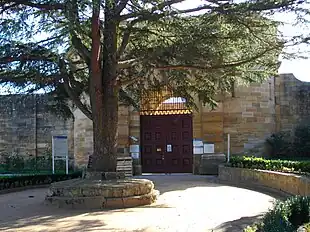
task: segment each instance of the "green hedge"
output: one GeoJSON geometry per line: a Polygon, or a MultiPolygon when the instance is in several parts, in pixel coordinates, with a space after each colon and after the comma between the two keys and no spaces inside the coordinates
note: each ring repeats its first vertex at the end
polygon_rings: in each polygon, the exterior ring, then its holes
{"type": "Polygon", "coordinates": [[[65,174],[48,174],[30,175],[10,176],[1,176],[0,179],[0,190],[8,189],[27,186],[38,185],[51,184],[49,183],[60,181],[82,177],[82,172],[75,172],[67,175],[65,174]]]}
{"type": "Polygon", "coordinates": [[[301,160],[301,161],[280,160],[279,158],[278,160],[259,158],[255,157],[237,156],[233,156],[230,161],[230,165],[233,167],[244,168],[255,169],[268,170],[286,172],[290,172],[304,174],[310,173],[310,161],[301,160]]]}
{"type": "Polygon", "coordinates": [[[295,196],[290,198],[283,202],[281,201],[277,201],[273,209],[269,210],[264,216],[261,221],[255,225],[244,230],[246,232],[294,232],[301,226],[310,222],[310,196],[305,197],[301,196],[295,196]]]}

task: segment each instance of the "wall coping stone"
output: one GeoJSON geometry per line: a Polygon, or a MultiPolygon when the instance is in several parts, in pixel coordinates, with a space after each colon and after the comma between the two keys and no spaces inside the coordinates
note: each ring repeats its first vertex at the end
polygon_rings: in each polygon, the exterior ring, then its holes
{"type": "Polygon", "coordinates": [[[300,195],[305,196],[310,195],[310,179],[309,177],[292,173],[288,173],[266,170],[255,169],[239,168],[231,167],[220,164],[219,167],[219,176],[218,174],[219,181],[227,182],[239,185],[246,184],[252,186],[263,187],[280,192],[292,195],[300,195]]]}

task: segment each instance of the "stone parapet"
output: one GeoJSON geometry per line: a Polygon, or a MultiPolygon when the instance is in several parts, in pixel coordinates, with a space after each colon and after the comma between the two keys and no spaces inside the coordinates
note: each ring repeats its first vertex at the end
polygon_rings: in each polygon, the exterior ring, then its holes
{"type": "Polygon", "coordinates": [[[261,187],[265,187],[282,192],[289,194],[306,196],[310,195],[310,178],[303,176],[289,173],[285,173],[265,170],[261,170],[240,168],[227,167],[223,165],[219,165],[219,173],[218,177],[220,181],[228,182],[234,184],[248,184],[254,186],[261,187]]]}

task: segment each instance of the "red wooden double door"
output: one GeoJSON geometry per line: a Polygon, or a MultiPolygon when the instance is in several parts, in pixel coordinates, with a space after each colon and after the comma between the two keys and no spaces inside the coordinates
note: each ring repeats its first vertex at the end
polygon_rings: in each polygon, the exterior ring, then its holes
{"type": "Polygon", "coordinates": [[[180,114],[178,115],[171,115],[141,116],[140,120],[141,124],[140,130],[141,132],[141,154],[142,172],[147,173],[191,173],[193,165],[193,145],[192,114],[180,114]]]}

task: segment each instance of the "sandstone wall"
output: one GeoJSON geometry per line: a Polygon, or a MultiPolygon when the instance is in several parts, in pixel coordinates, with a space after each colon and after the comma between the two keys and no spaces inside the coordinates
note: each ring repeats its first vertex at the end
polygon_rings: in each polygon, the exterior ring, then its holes
{"type": "Polygon", "coordinates": [[[46,110],[46,104],[52,104],[45,95],[15,95],[5,96],[1,95],[0,100],[0,155],[8,155],[13,153],[23,155],[26,157],[31,157],[43,155],[51,150],[52,134],[63,134],[68,135],[69,149],[69,154],[73,159],[73,151],[74,147],[73,138],[73,120],[68,120],[66,121],[46,110]]]}
{"type": "MultiPolygon", "coordinates": [[[[275,131],[275,98],[273,88],[274,90],[274,78],[271,78],[262,84],[252,84],[249,86],[236,86],[235,91],[235,97],[228,97],[224,99],[223,107],[224,111],[224,132],[225,136],[229,133],[231,137],[231,149],[232,153],[237,153],[242,152],[245,150],[256,150],[255,152],[263,148],[264,139],[275,131]]],[[[227,140],[225,137],[225,143],[227,140]]]]}
{"type": "Polygon", "coordinates": [[[223,112],[223,103],[220,102],[217,108],[213,110],[206,106],[203,106],[200,102],[199,112],[194,112],[193,118],[193,122],[194,138],[198,139],[202,139],[206,143],[211,143],[215,145],[215,152],[220,153],[224,152],[224,148],[223,143],[224,139],[223,132],[224,130],[223,125],[224,121],[223,112]]]}
{"type": "MultiPolygon", "coordinates": [[[[73,112],[75,120],[74,125],[74,141],[75,147],[74,146],[75,161],[76,166],[86,166],[88,162],[89,155],[93,153],[93,128],[92,121],[85,116],[78,108],[73,112]]],[[[118,151],[119,155],[129,155],[127,150],[129,146],[129,132],[132,127],[132,121],[131,116],[129,113],[129,108],[120,104],[119,109],[118,136],[118,151]]]]}
{"type": "MultiPolygon", "coordinates": [[[[235,86],[234,96],[225,96],[219,103],[216,109],[212,110],[198,102],[199,111],[193,113],[193,138],[201,139],[205,142],[215,144],[215,153],[227,153],[227,134],[231,134],[231,145],[232,153],[242,153],[245,149],[256,152],[261,151],[266,137],[275,131],[292,129],[300,121],[308,118],[310,111],[310,84],[299,81],[291,74],[284,74],[275,78],[271,78],[262,84],[252,84],[248,86],[235,86]]],[[[77,165],[86,165],[93,148],[92,122],[78,109],[74,111],[75,120],[66,121],[53,115],[45,109],[44,105],[48,103],[45,95],[13,95],[11,96],[0,96],[0,154],[16,152],[30,156],[40,155],[51,147],[51,137],[52,133],[69,135],[69,152],[75,159],[77,165]]],[[[127,150],[130,144],[139,144],[140,138],[140,114],[131,107],[121,106],[119,112],[119,136],[118,145],[120,154],[128,154],[127,150]],[[130,136],[136,137],[138,141],[131,140],[130,136]]]]}
{"type": "Polygon", "coordinates": [[[310,83],[300,81],[291,74],[283,74],[276,78],[275,84],[276,122],[276,131],[287,130],[292,130],[297,124],[303,120],[308,120],[310,115],[310,83]]]}

